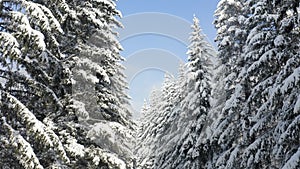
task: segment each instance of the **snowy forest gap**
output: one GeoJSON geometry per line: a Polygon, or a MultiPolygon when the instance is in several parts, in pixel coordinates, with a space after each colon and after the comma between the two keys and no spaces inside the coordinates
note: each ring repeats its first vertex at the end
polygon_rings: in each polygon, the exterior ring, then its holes
{"type": "Polygon", "coordinates": [[[133,117],[136,119],[141,115],[139,114],[145,99],[149,98],[150,91],[154,88],[160,87],[163,81],[163,73],[157,73],[160,71],[171,74],[175,77],[177,77],[180,63],[185,63],[187,60],[186,52],[189,41],[188,39],[190,31],[191,22],[181,17],[165,13],[153,12],[146,12],[144,13],[138,13],[126,16],[123,17],[121,21],[124,26],[122,29],[118,29],[120,42],[125,49],[121,53],[126,60],[123,64],[125,67],[125,74],[129,83],[129,94],[132,98],[131,104],[132,104],[133,117]],[[153,72],[151,75],[151,68],[153,72]],[[133,78],[139,78],[137,80],[133,78]]]}

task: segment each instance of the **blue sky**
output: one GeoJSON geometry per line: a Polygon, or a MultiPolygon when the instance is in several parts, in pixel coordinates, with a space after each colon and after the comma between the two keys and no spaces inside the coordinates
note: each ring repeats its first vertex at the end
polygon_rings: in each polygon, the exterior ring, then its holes
{"type": "Polygon", "coordinates": [[[139,111],[143,103],[143,100],[148,97],[149,92],[155,87],[160,87],[165,73],[166,72],[170,73],[176,76],[178,64],[187,60],[186,54],[189,34],[191,31],[190,27],[194,13],[199,19],[203,33],[207,35],[208,40],[215,45],[213,41],[216,35],[216,31],[213,24],[213,15],[217,6],[218,0],[144,0],[119,0],[116,7],[123,13],[123,19],[119,20],[123,23],[124,28],[116,31],[120,32],[120,41],[124,49],[121,54],[127,61],[123,64],[127,69],[125,72],[128,78],[129,86],[129,95],[132,97],[131,102],[134,109],[134,117],[139,117],[139,111]]]}

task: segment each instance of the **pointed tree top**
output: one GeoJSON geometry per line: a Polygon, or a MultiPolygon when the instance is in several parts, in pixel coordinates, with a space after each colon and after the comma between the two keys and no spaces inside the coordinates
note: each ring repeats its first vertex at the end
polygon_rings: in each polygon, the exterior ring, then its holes
{"type": "Polygon", "coordinates": [[[174,80],[174,76],[170,73],[169,72],[165,72],[164,78],[166,82],[168,82],[174,80]]]}
{"type": "Polygon", "coordinates": [[[199,20],[194,13],[193,18],[194,25],[199,25],[199,20]]]}

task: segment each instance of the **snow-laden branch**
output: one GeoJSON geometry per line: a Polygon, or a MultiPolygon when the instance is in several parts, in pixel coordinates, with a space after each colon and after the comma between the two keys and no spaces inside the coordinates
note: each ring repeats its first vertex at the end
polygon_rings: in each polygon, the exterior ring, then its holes
{"type": "Polygon", "coordinates": [[[3,93],[2,97],[5,97],[7,100],[9,105],[13,111],[15,111],[16,115],[26,127],[27,129],[28,134],[33,136],[38,140],[42,142],[46,146],[50,148],[53,148],[57,154],[58,154],[60,159],[66,163],[67,163],[71,162],[67,156],[62,144],[58,136],[51,130],[35,117],[35,115],[24,105],[16,98],[13,96],[7,93],[3,93]]]}
{"type": "Polygon", "coordinates": [[[2,117],[3,125],[3,127],[9,135],[9,137],[10,145],[14,148],[17,155],[17,158],[22,166],[26,169],[43,169],[43,167],[40,163],[33,150],[30,144],[15,130],[7,123],[4,117],[2,117]]]}

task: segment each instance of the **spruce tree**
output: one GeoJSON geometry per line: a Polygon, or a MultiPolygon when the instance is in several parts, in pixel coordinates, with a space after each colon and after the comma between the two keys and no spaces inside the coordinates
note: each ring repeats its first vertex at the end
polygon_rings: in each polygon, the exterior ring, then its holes
{"type": "Polygon", "coordinates": [[[298,9],[299,2],[291,2],[256,0],[252,1],[246,1],[242,15],[246,16],[242,28],[249,33],[245,39],[242,39],[242,50],[236,63],[239,67],[235,81],[233,94],[227,99],[222,109],[220,117],[211,128],[215,130],[211,142],[210,149],[215,152],[211,161],[211,168],[230,168],[234,167],[257,168],[297,168],[299,159],[298,147],[299,147],[298,141],[299,135],[285,135],[293,130],[296,134],[299,129],[295,127],[298,115],[297,108],[297,96],[299,92],[298,70],[299,64],[298,60],[299,56],[298,37],[297,25],[298,9]],[[285,140],[294,140],[294,142],[284,141],[285,140]]]}
{"type": "Polygon", "coordinates": [[[250,29],[250,33],[246,41],[247,45],[244,55],[248,65],[243,79],[251,88],[246,103],[246,108],[241,112],[247,116],[244,127],[249,130],[243,138],[244,144],[246,144],[246,148],[242,156],[242,166],[266,168],[270,166],[274,168],[295,168],[299,167],[299,134],[293,135],[285,135],[293,128],[292,132],[299,133],[299,129],[295,125],[300,112],[294,111],[299,93],[299,59],[299,48],[298,44],[299,40],[298,25],[298,12],[299,2],[287,2],[278,1],[274,2],[264,1],[253,1],[248,4],[252,15],[249,19],[248,24],[250,29]],[[292,61],[294,65],[290,65],[292,61]]]}
{"type": "MultiPolygon", "coordinates": [[[[1,51],[1,123],[1,140],[1,166],[14,167],[21,166],[25,168],[35,168],[52,167],[65,168],[84,167],[125,168],[127,164],[123,161],[129,157],[122,157],[108,147],[97,146],[90,135],[96,129],[77,121],[83,117],[79,112],[84,105],[83,101],[73,99],[72,92],[72,74],[71,69],[78,64],[83,64],[88,59],[80,58],[82,51],[92,48],[93,46],[87,42],[95,31],[104,29],[110,32],[110,28],[113,24],[120,26],[114,17],[119,14],[112,1],[57,1],[24,1],[9,1],[1,2],[1,51]],[[10,161],[18,158],[19,165],[10,161]],[[5,156],[6,152],[10,154],[5,156]]],[[[96,66],[94,71],[86,76],[93,77],[97,71],[104,75],[106,70],[96,66]]],[[[108,49],[99,54],[117,51],[121,47],[116,46],[108,49]]],[[[113,37],[105,36],[103,43],[109,43],[113,37]]],[[[122,125],[116,124],[117,130],[124,129],[122,125]]]]}
{"type": "Polygon", "coordinates": [[[159,108],[161,101],[162,101],[161,96],[162,95],[161,90],[155,89],[153,89],[149,97],[149,102],[147,107],[148,107],[142,115],[140,119],[140,122],[138,128],[135,152],[137,160],[137,168],[142,168],[149,169],[153,168],[155,157],[154,141],[156,137],[156,133],[155,128],[158,124],[156,119],[161,112],[160,112],[159,108]]]}
{"type": "MultiPolygon", "coordinates": [[[[59,137],[52,127],[47,125],[48,121],[50,123],[58,117],[66,112],[63,105],[65,101],[64,95],[70,90],[70,78],[68,75],[69,70],[62,61],[65,56],[59,51],[58,36],[63,32],[57,20],[53,15],[48,8],[40,4],[29,1],[9,1],[7,2],[1,2],[1,33],[0,37],[1,41],[1,77],[2,81],[1,88],[1,131],[1,137],[4,142],[2,151],[12,152],[10,156],[3,156],[4,160],[12,156],[18,159],[19,163],[25,168],[31,168],[45,166],[59,166],[70,165],[70,161],[59,137]]],[[[9,162],[2,166],[13,167],[14,163],[9,162]]]]}
{"type": "Polygon", "coordinates": [[[194,22],[192,26],[192,31],[190,39],[191,43],[188,49],[187,56],[188,54],[188,62],[186,65],[186,72],[184,67],[181,67],[180,81],[176,82],[174,88],[177,89],[173,95],[169,95],[168,99],[163,99],[164,103],[169,101],[171,96],[172,106],[168,106],[169,110],[168,112],[164,111],[158,118],[163,118],[160,125],[165,127],[161,131],[166,131],[163,137],[159,136],[158,137],[160,145],[156,154],[154,168],[195,168],[204,167],[202,152],[203,152],[201,142],[199,138],[206,120],[206,116],[211,107],[210,100],[211,102],[211,68],[212,64],[211,60],[214,53],[212,46],[205,40],[205,36],[203,35],[199,26],[199,21],[195,16],[193,19],[194,22]]]}
{"type": "Polygon", "coordinates": [[[187,83],[186,87],[187,95],[181,103],[182,113],[180,121],[182,122],[179,124],[185,126],[185,130],[182,134],[177,146],[177,148],[179,151],[179,155],[181,159],[176,161],[178,163],[175,168],[199,168],[204,167],[203,159],[205,156],[199,153],[204,153],[203,148],[201,145],[200,135],[206,122],[206,117],[211,107],[211,89],[212,91],[211,82],[211,72],[212,64],[211,60],[214,54],[214,50],[210,44],[206,41],[204,36],[201,31],[198,18],[194,17],[193,19],[192,32],[190,38],[191,45],[188,48],[187,56],[188,54],[187,71],[187,83]]]}
{"type": "Polygon", "coordinates": [[[241,119],[240,112],[243,107],[243,98],[244,100],[243,85],[236,83],[240,81],[239,73],[243,68],[244,62],[242,59],[241,55],[243,51],[246,37],[248,31],[245,27],[244,23],[248,16],[244,12],[248,10],[245,5],[245,1],[228,0],[224,0],[219,2],[215,15],[216,18],[214,22],[215,26],[217,29],[217,36],[216,41],[218,45],[218,59],[220,62],[217,68],[217,75],[214,80],[216,83],[213,92],[215,103],[208,116],[211,123],[208,127],[206,135],[208,149],[209,153],[208,154],[209,158],[207,164],[209,168],[233,168],[238,166],[232,165],[231,160],[234,160],[239,147],[236,144],[236,138],[239,138],[241,133],[241,129],[238,124],[241,119]]]}

